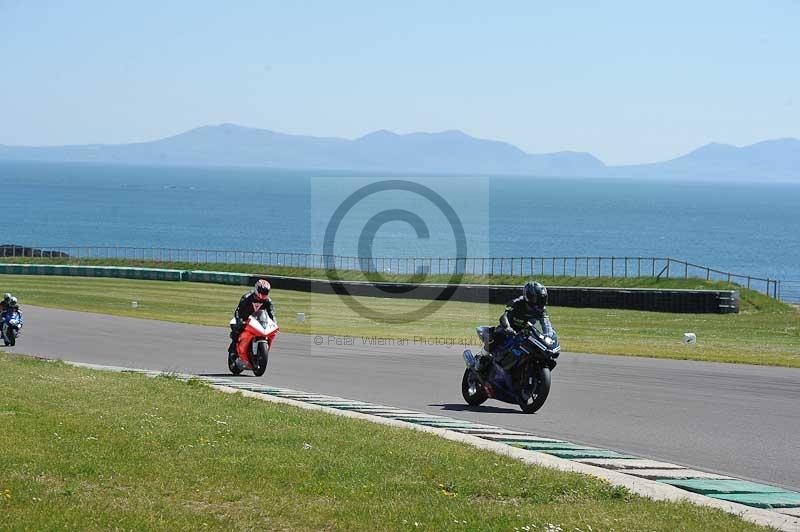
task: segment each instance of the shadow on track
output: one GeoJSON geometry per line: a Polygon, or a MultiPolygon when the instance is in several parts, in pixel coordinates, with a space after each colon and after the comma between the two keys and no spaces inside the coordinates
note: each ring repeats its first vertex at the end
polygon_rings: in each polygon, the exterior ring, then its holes
{"type": "Polygon", "coordinates": [[[246,374],[234,375],[229,372],[227,373],[201,373],[197,375],[202,377],[225,378],[232,378],[230,379],[247,378],[249,379],[254,378],[259,378],[251,374],[246,374]]]}
{"type": "Polygon", "coordinates": [[[427,406],[436,407],[441,407],[442,410],[459,412],[464,411],[477,412],[494,413],[523,414],[519,409],[509,408],[490,406],[475,406],[475,407],[460,403],[456,404],[448,403],[443,404],[430,404],[427,406]]]}

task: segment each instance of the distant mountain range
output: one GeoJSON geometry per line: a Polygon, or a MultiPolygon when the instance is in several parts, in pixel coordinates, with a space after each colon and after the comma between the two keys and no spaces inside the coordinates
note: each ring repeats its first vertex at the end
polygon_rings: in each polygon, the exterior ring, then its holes
{"type": "Polygon", "coordinates": [[[672,160],[648,164],[609,167],[590,153],[567,151],[531,155],[508,143],[476,138],[455,130],[433,133],[397,134],[383,129],[353,140],[339,138],[293,135],[229,124],[198,127],[171,137],[147,142],[111,145],[99,144],[50,147],[21,147],[0,145],[0,160],[12,160],[149,164],[233,166],[337,170],[404,172],[446,174],[489,174],[541,176],[614,177],[786,181],[800,181],[800,140],[791,138],[766,141],[743,147],[712,143],[672,160]]]}

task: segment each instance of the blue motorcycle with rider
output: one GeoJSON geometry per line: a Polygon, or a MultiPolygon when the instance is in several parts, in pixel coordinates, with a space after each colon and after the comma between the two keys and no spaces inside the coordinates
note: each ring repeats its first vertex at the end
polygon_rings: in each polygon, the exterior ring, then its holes
{"type": "Polygon", "coordinates": [[[23,318],[18,305],[17,298],[7,294],[0,307],[0,336],[5,346],[14,346],[19,335],[23,324],[23,318]]]}
{"type": "Polygon", "coordinates": [[[471,407],[480,405],[490,398],[517,405],[526,413],[534,413],[542,407],[548,396],[551,384],[551,372],[556,366],[561,349],[557,334],[546,312],[547,290],[540,282],[527,282],[523,288],[523,294],[509,303],[500,319],[500,325],[496,327],[486,326],[478,327],[476,331],[483,344],[483,349],[475,356],[469,348],[462,353],[467,366],[462,379],[462,396],[471,407]]]}

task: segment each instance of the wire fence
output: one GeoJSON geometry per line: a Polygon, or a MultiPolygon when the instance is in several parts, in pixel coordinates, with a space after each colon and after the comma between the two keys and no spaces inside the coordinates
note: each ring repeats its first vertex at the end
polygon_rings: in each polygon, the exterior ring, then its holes
{"type": "Polygon", "coordinates": [[[123,246],[57,246],[35,247],[8,244],[0,246],[0,257],[28,257],[125,260],[171,263],[212,264],[244,264],[327,270],[332,269],[407,275],[451,275],[460,274],[489,277],[506,276],[510,277],[541,276],[559,277],[662,278],[697,278],[730,282],[762,292],[776,299],[800,303],[800,281],[779,280],[724,271],[669,257],[565,256],[537,257],[531,256],[509,257],[363,257],[292,252],[253,251],[198,248],[137,247],[123,246]]]}

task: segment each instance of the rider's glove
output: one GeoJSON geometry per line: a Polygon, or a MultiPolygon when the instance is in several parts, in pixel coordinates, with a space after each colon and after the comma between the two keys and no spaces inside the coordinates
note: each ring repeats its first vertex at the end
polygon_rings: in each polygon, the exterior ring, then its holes
{"type": "Polygon", "coordinates": [[[514,336],[516,335],[516,331],[511,327],[506,327],[504,330],[504,331],[507,335],[514,336]]]}

